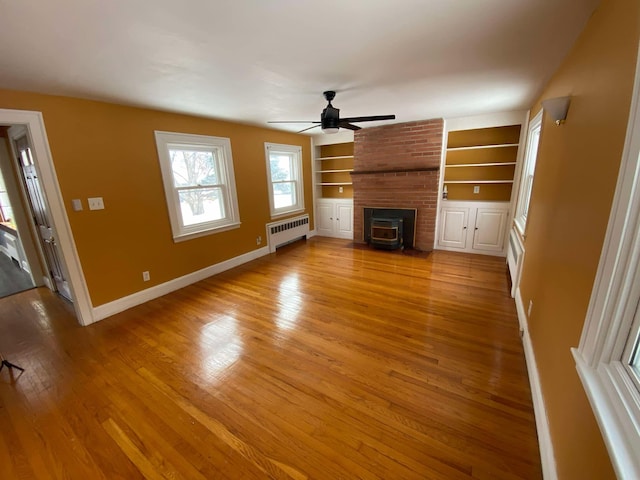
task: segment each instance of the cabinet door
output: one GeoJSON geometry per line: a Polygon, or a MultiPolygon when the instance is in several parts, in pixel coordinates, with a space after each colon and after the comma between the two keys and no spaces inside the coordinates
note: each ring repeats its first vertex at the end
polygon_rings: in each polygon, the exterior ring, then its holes
{"type": "Polygon", "coordinates": [[[485,208],[478,208],[476,216],[475,227],[473,239],[473,248],[478,250],[491,251],[502,251],[504,246],[505,229],[508,214],[508,210],[485,208]]]}
{"type": "Polygon", "coordinates": [[[338,203],[336,206],[336,228],[337,226],[336,236],[340,238],[353,239],[353,208],[352,204],[342,203],[338,203]]]}
{"type": "Polygon", "coordinates": [[[317,206],[317,234],[320,236],[334,236],[335,224],[334,226],[335,218],[335,204],[331,202],[318,201],[317,206]]]}
{"type": "Polygon", "coordinates": [[[462,249],[466,248],[467,229],[469,213],[469,208],[444,207],[441,211],[440,234],[439,242],[440,246],[453,247],[462,249]]]}

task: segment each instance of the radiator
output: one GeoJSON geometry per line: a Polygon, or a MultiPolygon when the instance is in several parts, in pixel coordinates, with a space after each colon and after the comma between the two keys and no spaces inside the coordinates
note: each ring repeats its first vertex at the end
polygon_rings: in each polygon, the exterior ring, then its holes
{"type": "Polygon", "coordinates": [[[518,282],[523,260],[524,249],[520,239],[514,228],[511,229],[509,240],[509,244],[507,252],[507,261],[512,282],[511,296],[515,298],[515,292],[518,282]]]}
{"type": "Polygon", "coordinates": [[[273,222],[266,225],[268,245],[270,253],[275,252],[278,247],[292,242],[302,238],[306,238],[309,233],[309,215],[303,215],[303,216],[292,218],[277,222],[273,222]]]}

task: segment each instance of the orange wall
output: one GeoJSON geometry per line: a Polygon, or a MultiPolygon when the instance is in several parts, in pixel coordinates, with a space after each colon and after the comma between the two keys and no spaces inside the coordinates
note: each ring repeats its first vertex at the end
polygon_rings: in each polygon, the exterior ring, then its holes
{"type": "Polygon", "coordinates": [[[99,102],[12,91],[0,90],[0,108],[35,110],[43,113],[52,155],[74,238],[93,305],[97,306],[256,249],[256,236],[261,235],[265,246],[265,224],[270,221],[264,141],[302,146],[303,156],[306,212],[313,215],[312,180],[309,137],[290,133],[221,121],[99,102]],[[241,228],[177,243],[173,242],[153,130],[158,130],[227,137],[231,140],[241,222],[241,228]],[[89,211],[86,198],[102,195],[106,210],[89,211]],[[71,199],[82,198],[85,210],[75,213],[71,208],[71,199]],[[142,273],[150,270],[151,282],[142,282],[142,273]]]}
{"type": "MultiPolygon", "coordinates": [[[[528,323],[547,411],[560,480],[615,479],[603,441],[576,371],[570,348],[578,345],[602,248],[620,163],[630,107],[639,36],[640,3],[635,0],[604,0],[590,20],[573,49],[544,90],[541,99],[571,94],[572,99],[566,123],[558,128],[548,117],[544,119],[525,241],[526,255],[520,288],[525,310],[533,300],[533,307],[528,323]]],[[[539,102],[532,109],[532,115],[540,110],[539,102]]]]}

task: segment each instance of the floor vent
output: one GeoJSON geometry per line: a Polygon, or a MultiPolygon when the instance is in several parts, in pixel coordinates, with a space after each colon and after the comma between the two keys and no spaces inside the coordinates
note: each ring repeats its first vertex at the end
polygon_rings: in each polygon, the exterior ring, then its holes
{"type": "Polygon", "coordinates": [[[270,253],[275,252],[278,247],[292,242],[302,238],[306,238],[309,233],[309,215],[304,215],[302,216],[277,222],[270,223],[266,225],[268,242],[270,253]]]}

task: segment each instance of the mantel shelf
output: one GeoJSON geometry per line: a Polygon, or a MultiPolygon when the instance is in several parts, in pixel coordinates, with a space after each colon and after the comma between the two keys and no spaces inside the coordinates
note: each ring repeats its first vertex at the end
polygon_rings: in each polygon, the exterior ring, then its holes
{"type": "Polygon", "coordinates": [[[513,147],[517,147],[520,145],[517,143],[513,144],[499,144],[481,145],[473,146],[455,147],[451,147],[447,148],[447,151],[453,151],[472,150],[481,149],[498,148],[513,147]]]}

